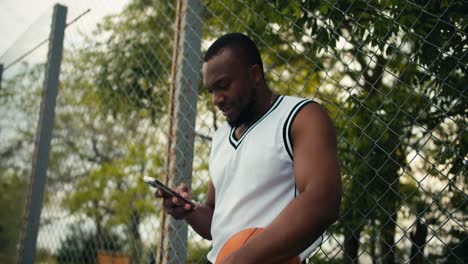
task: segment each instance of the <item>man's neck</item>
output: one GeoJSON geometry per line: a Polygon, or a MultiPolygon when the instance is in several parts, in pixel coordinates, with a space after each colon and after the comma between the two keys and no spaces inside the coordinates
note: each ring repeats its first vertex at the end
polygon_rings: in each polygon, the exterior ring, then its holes
{"type": "Polygon", "coordinates": [[[252,114],[251,118],[240,124],[235,128],[235,136],[236,138],[240,138],[245,132],[248,128],[260,119],[270,108],[273,104],[277,96],[268,89],[267,89],[264,94],[261,95],[256,98],[260,101],[257,101],[255,110],[252,114]]]}

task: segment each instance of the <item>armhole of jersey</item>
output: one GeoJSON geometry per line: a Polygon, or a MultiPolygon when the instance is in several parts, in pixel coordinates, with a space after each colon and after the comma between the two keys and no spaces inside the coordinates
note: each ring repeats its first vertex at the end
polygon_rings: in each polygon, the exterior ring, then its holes
{"type": "Polygon", "coordinates": [[[283,141],[286,150],[292,161],[293,159],[293,152],[291,136],[291,130],[292,124],[297,114],[303,107],[309,103],[315,102],[314,101],[307,99],[301,101],[294,106],[286,119],[286,120],[283,127],[283,141]]]}
{"type": "Polygon", "coordinates": [[[300,258],[304,261],[301,263],[305,263],[305,260],[309,257],[320,248],[322,247],[322,243],[324,242],[327,231],[324,231],[320,237],[309,246],[309,248],[308,248],[300,254],[300,258]],[[313,246],[314,245],[316,246],[313,246]]]}

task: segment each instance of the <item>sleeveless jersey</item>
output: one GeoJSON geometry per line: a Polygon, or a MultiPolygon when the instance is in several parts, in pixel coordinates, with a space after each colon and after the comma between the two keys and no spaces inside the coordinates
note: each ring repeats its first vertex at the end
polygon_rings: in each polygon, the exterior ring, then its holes
{"type": "MultiPolygon", "coordinates": [[[[209,167],[210,176],[215,188],[215,207],[211,227],[211,233],[213,241],[212,249],[208,254],[208,260],[214,263],[219,250],[230,237],[241,230],[252,227],[267,227],[298,194],[295,183],[291,139],[291,125],[297,113],[307,104],[313,101],[289,96],[279,96],[266,113],[255,123],[249,127],[238,140],[234,135],[235,129],[226,124],[215,132],[212,142],[209,167]]],[[[302,260],[306,257],[322,243],[322,236],[300,255],[302,260]]]]}

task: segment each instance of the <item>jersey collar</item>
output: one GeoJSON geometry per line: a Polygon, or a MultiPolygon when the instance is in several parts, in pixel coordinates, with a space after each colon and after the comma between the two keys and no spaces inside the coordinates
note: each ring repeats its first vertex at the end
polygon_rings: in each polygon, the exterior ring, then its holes
{"type": "Polygon", "coordinates": [[[265,114],[246,130],[240,138],[238,139],[235,138],[235,132],[237,127],[232,127],[230,132],[229,135],[229,142],[236,150],[238,147],[253,128],[263,120],[272,112],[276,109],[283,99],[284,97],[285,96],[281,95],[276,98],[276,99],[265,114]]]}

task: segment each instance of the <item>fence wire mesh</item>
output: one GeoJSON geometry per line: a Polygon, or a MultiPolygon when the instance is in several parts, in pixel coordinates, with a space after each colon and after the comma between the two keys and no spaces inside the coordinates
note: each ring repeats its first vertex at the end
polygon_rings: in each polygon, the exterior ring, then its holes
{"type": "MultiPolygon", "coordinates": [[[[331,116],[337,131],[343,183],[343,199],[339,220],[329,228],[325,241],[306,261],[312,263],[467,263],[467,139],[467,76],[468,54],[467,24],[468,3],[464,1],[422,1],[394,0],[382,1],[348,0],[258,1],[232,0],[228,1],[203,1],[203,10],[197,20],[202,23],[201,55],[213,40],[227,32],[243,32],[253,38],[262,53],[268,86],[277,93],[310,98],[322,104],[331,116]]],[[[48,172],[48,179],[41,218],[36,263],[111,263],[112,259],[128,263],[158,263],[157,253],[161,246],[161,204],[153,197],[152,190],[140,180],[145,176],[169,180],[168,144],[174,140],[170,135],[170,90],[174,83],[172,74],[180,65],[173,64],[177,1],[152,1],[128,0],[122,9],[102,19],[93,10],[106,9],[110,2],[91,1],[80,7],[91,11],[67,28],[48,172]]],[[[7,205],[21,196],[30,174],[28,165],[36,123],[36,111],[30,107],[39,103],[41,79],[44,69],[40,63],[32,68],[6,69],[0,90],[1,118],[0,172],[2,176],[2,190],[1,203],[7,205]],[[26,122],[28,128],[11,130],[26,122]]],[[[211,136],[224,121],[200,82],[197,104],[191,108],[196,114],[194,147],[186,162],[193,162],[192,185],[195,200],[203,201],[206,197],[211,136]]],[[[181,244],[172,246],[186,248],[186,255],[178,254],[172,263],[205,263],[211,244],[189,228],[188,232],[173,233],[181,244]]],[[[10,263],[16,243],[5,229],[19,224],[21,217],[8,211],[1,218],[1,238],[0,257],[10,263]]]]}
{"type": "Polygon", "coordinates": [[[44,13],[38,15],[33,24],[15,40],[13,45],[0,55],[0,63],[4,67],[1,74],[0,97],[0,175],[1,179],[0,190],[0,205],[2,209],[0,213],[0,263],[15,263],[23,222],[24,212],[27,202],[28,185],[30,184],[29,176],[31,174],[35,137],[39,115],[40,99],[44,77],[41,69],[46,61],[46,47],[43,43],[49,36],[52,8],[44,13]],[[23,56],[26,52],[29,56],[23,56]]]}

